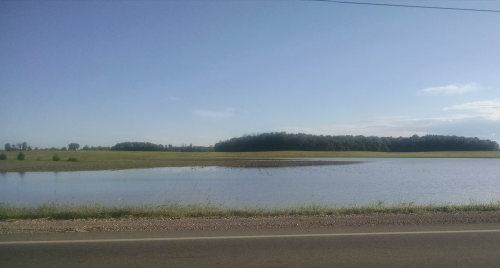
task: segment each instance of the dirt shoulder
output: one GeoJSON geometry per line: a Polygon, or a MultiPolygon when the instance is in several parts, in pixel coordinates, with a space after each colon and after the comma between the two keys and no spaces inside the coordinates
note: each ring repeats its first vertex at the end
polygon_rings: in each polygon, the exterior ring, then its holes
{"type": "Polygon", "coordinates": [[[330,216],[304,217],[266,217],[244,218],[220,218],[216,219],[202,218],[168,219],[149,219],[143,218],[109,219],[65,220],[48,220],[44,219],[32,220],[16,220],[0,222],[0,234],[29,233],[55,233],[78,232],[105,232],[128,231],[151,231],[174,230],[209,230],[232,229],[253,229],[276,228],[332,227],[355,226],[376,226],[401,225],[460,224],[495,223],[500,223],[500,212],[476,212],[472,213],[442,213],[420,214],[391,214],[369,215],[330,216]]]}

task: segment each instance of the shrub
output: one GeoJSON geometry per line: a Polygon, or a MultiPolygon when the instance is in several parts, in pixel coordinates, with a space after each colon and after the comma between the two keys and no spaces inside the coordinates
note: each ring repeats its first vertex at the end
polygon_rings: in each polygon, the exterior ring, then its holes
{"type": "Polygon", "coordinates": [[[40,161],[41,160],[39,156],[36,160],[36,161],[40,161]]]}
{"type": "Polygon", "coordinates": [[[58,154],[55,154],[52,159],[54,161],[58,161],[61,159],[56,155],[58,154]]]}
{"type": "Polygon", "coordinates": [[[71,156],[68,160],[68,161],[73,162],[79,161],[76,159],[78,158],[71,158],[71,156]]]}
{"type": "Polygon", "coordinates": [[[0,155],[0,160],[6,160],[7,158],[6,154],[2,152],[0,155]]]}
{"type": "Polygon", "coordinates": [[[21,152],[20,152],[17,157],[18,160],[24,160],[25,159],[25,155],[21,152]]]}

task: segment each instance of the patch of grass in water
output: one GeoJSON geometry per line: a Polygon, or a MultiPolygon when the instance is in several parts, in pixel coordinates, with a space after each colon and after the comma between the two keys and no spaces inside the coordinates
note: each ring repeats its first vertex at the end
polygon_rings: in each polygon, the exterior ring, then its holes
{"type": "Polygon", "coordinates": [[[162,218],[200,218],[253,217],[300,216],[332,216],[355,215],[392,214],[413,214],[438,213],[484,212],[500,211],[500,201],[488,203],[472,203],[464,205],[436,205],[432,204],[421,205],[406,203],[387,206],[380,202],[375,204],[364,206],[340,206],[318,205],[313,204],[309,205],[280,208],[264,207],[246,207],[238,208],[219,205],[186,205],[172,204],[131,206],[127,205],[119,206],[106,206],[97,204],[89,205],[69,205],[49,204],[33,207],[18,206],[0,203],[0,220],[27,219],[36,219],[45,218],[57,220],[84,219],[92,218],[96,219],[129,217],[162,218]]]}

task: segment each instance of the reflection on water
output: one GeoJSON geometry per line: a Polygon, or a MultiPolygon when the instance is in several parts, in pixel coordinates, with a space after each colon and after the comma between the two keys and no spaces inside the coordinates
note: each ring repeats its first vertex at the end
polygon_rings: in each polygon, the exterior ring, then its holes
{"type": "Polygon", "coordinates": [[[24,205],[35,205],[51,203],[78,204],[91,204],[98,203],[110,205],[131,204],[162,204],[168,202],[184,204],[201,203],[221,204],[231,206],[259,205],[266,206],[284,206],[316,203],[338,205],[363,205],[382,201],[386,204],[415,202],[416,203],[467,203],[471,201],[484,202],[500,200],[500,159],[358,159],[368,161],[361,164],[332,166],[272,168],[247,168],[189,167],[144,169],[111,171],[53,172],[3,173],[0,179],[0,202],[24,205]]]}

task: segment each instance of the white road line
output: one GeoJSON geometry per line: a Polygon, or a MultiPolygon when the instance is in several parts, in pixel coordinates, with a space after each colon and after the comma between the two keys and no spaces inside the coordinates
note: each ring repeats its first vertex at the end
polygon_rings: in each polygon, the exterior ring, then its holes
{"type": "Polygon", "coordinates": [[[467,233],[477,233],[500,232],[500,230],[462,230],[458,231],[432,231],[410,232],[384,232],[362,233],[345,233],[323,234],[302,234],[280,235],[264,235],[242,236],[225,236],[203,237],[181,237],[159,238],[147,238],[125,239],[107,239],[85,240],[57,240],[35,241],[12,241],[0,242],[0,245],[27,244],[49,244],[72,243],[91,243],[114,242],[129,242],[152,241],[171,241],[194,240],[205,240],[228,239],[244,239],[267,238],[290,238],[313,237],[325,237],[348,236],[363,236],[386,235],[404,235],[427,234],[444,234],[467,233]]]}

